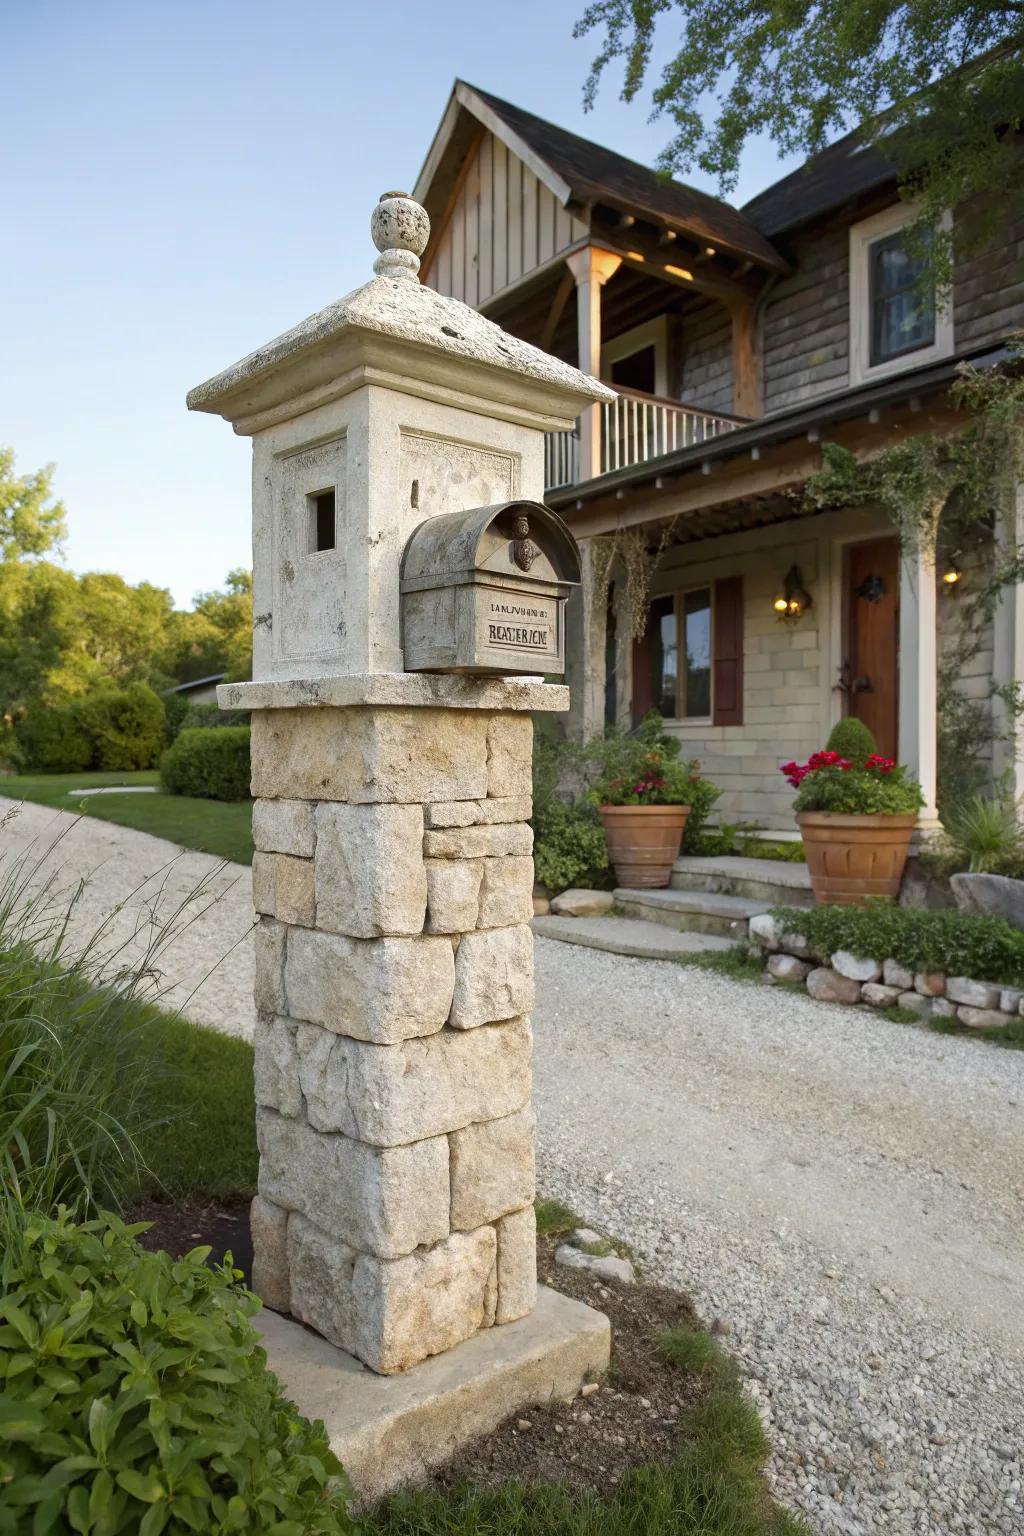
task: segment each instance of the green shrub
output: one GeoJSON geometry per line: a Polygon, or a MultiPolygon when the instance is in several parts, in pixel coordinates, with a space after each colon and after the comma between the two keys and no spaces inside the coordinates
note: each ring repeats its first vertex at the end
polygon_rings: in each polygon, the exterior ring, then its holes
{"type": "Polygon", "coordinates": [[[163,698],[165,709],[165,745],[171,745],[185,724],[190,707],[187,700],[181,695],[172,691],[164,694],[163,698]]]}
{"type": "Polygon", "coordinates": [[[870,729],[855,716],[849,716],[839,721],[833,728],[826,743],[826,750],[835,753],[851,762],[856,767],[861,767],[869,756],[877,753],[876,742],[870,729]]]}
{"type": "Polygon", "coordinates": [[[235,1283],[238,1276],[227,1261],[217,1270],[205,1264],[209,1249],[201,1247],[177,1262],[164,1253],[143,1253],[133,1239],[135,1232],[110,1215],[76,1226],[64,1211],[56,1219],[8,1208],[0,1283],[0,1373],[6,1377],[0,1419],[0,1534],[84,1531],[99,1536],[247,1532],[284,1536],[350,1531],[343,1504],[349,1488],[320,1424],[310,1425],[282,1395],[251,1323],[260,1303],[235,1283]]]}
{"type": "Polygon", "coordinates": [[[145,683],[135,683],[123,689],[105,689],[86,697],[73,706],[92,744],[91,767],[110,772],[135,771],[155,767],[164,744],[166,725],[165,705],[159,695],[145,683]]]}
{"type": "Polygon", "coordinates": [[[183,729],[159,761],[162,784],[168,793],[236,802],[248,797],[250,784],[250,729],[244,725],[214,730],[201,728],[183,729]]]}
{"type": "Polygon", "coordinates": [[[815,952],[824,956],[841,949],[878,960],[892,958],[911,971],[938,971],[1016,987],[1024,987],[1024,934],[999,918],[963,914],[955,910],[929,911],[881,905],[866,907],[822,906],[809,909],[783,909],[786,929],[804,934],[815,952]]]}
{"type": "Polygon", "coordinates": [[[533,822],[535,836],[534,853],[536,879],[554,895],[572,886],[607,890],[613,885],[604,831],[591,804],[582,802],[568,804],[552,799],[540,811],[535,811],[533,822]]]}
{"type": "Polygon", "coordinates": [[[188,704],[182,728],[217,728],[236,725],[248,725],[250,720],[250,712],[243,710],[223,710],[214,702],[193,702],[188,704]]]}
{"type": "Polygon", "coordinates": [[[33,706],[19,720],[16,728],[18,741],[29,768],[45,772],[75,773],[85,771],[91,766],[93,755],[92,739],[82,722],[77,708],[71,705],[56,707],[33,706]]]}

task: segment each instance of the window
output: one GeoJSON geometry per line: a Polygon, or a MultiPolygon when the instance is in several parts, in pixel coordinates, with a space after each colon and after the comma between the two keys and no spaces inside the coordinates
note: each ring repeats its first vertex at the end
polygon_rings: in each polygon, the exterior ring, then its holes
{"type": "Polygon", "coordinates": [[[308,496],[307,503],[309,510],[309,553],[316,553],[334,550],[336,543],[336,497],[334,489],[330,489],[308,496]]]}
{"type": "Polygon", "coordinates": [[[908,252],[903,232],[914,211],[901,203],[850,228],[850,380],[851,386],[947,356],[953,351],[952,308],[947,295],[922,295],[917,286],[922,260],[908,252]]]}
{"type": "Polygon", "coordinates": [[[678,650],[676,604],[673,595],[657,599],[652,603],[648,625],[648,632],[651,638],[651,684],[649,708],[653,707],[665,718],[677,718],[678,650]]]}
{"type": "Polygon", "coordinates": [[[682,658],[680,698],[680,717],[686,719],[711,717],[711,619],[712,609],[710,587],[683,593],[681,606],[682,658]]]}
{"type": "Polygon", "coordinates": [[[668,720],[740,727],[743,723],[744,619],[743,578],[739,575],[718,579],[714,583],[654,599],[650,605],[648,622],[644,635],[635,642],[633,653],[633,717],[637,724],[652,707],[668,720]]]}

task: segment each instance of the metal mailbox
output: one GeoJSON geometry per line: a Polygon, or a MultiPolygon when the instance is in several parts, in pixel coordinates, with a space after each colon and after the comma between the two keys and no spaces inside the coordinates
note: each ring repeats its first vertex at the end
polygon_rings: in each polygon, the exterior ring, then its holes
{"type": "Polygon", "coordinates": [[[563,521],[547,507],[534,501],[512,501],[434,517],[417,526],[406,545],[401,570],[402,639],[406,671],[439,671],[483,675],[562,674],[565,668],[564,604],[572,587],[580,583],[580,563],[577,543],[563,521]]]}

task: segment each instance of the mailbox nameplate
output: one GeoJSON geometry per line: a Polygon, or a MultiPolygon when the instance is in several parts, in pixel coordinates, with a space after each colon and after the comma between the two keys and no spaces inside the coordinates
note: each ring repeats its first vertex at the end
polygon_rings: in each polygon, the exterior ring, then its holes
{"type": "Polygon", "coordinates": [[[536,655],[538,660],[557,659],[559,654],[559,606],[557,597],[539,594],[521,595],[507,590],[479,587],[473,591],[475,615],[476,646],[478,651],[506,651],[536,655]]]}

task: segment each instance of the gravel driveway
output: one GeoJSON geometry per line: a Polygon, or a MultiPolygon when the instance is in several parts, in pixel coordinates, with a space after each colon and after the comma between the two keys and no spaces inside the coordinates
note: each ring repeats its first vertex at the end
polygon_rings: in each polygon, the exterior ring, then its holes
{"type": "MultiPolygon", "coordinates": [[[[722,1319],[776,1447],[770,1475],[782,1500],[806,1511],[815,1532],[1024,1533],[1021,1456],[1024,1428],[1024,1054],[890,1023],[877,1016],[663,962],[628,959],[540,939],[537,944],[536,1085],[541,1187],[636,1248],[650,1275],[687,1288],[708,1316],[722,1319]]],[[[205,1024],[248,1037],[252,1029],[249,871],[113,825],[28,805],[0,826],[0,850],[10,855],[65,834],[47,862],[66,887],[88,876],[75,921],[82,936],[103,919],[136,953],[184,902],[181,919],[195,918],[157,958],[168,1000],[205,1024]]]]}

